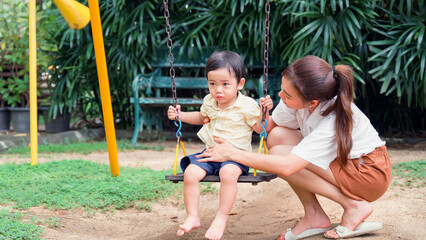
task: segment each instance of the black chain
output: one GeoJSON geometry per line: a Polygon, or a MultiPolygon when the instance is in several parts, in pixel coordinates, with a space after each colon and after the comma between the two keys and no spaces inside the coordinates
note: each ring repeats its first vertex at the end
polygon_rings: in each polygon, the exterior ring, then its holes
{"type": "MultiPolygon", "coordinates": [[[[175,71],[173,67],[174,57],[172,53],[172,40],[170,34],[171,36],[171,27],[169,22],[170,12],[169,14],[168,4],[168,0],[163,0],[164,8],[164,14],[166,21],[167,44],[167,46],[169,49],[168,60],[170,64],[170,70],[171,84],[171,88],[173,101],[173,105],[176,109],[177,103],[177,97],[175,79],[175,71]]],[[[176,124],[179,119],[178,116],[176,116],[175,121],[176,124]]]]}
{"type": "MultiPolygon", "coordinates": [[[[264,61],[263,82],[263,97],[266,97],[268,93],[267,88],[268,77],[269,51],[269,31],[270,23],[269,19],[270,11],[270,4],[269,0],[267,0],[265,6],[265,14],[266,12],[265,21],[265,25],[264,46],[264,61]]],[[[263,107],[262,112],[262,119],[264,120],[266,117],[266,113],[267,109],[263,107]]]]}

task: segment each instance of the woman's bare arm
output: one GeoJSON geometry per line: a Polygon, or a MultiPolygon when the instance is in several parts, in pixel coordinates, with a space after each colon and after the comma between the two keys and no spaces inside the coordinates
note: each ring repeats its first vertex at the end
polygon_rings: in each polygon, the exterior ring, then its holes
{"type": "Polygon", "coordinates": [[[231,160],[253,168],[268,172],[286,176],[289,176],[307,167],[310,163],[301,158],[295,154],[289,153],[286,155],[268,155],[245,151],[234,148],[231,144],[224,140],[219,138],[215,138],[215,141],[219,143],[211,147],[196,157],[205,157],[205,159],[201,159],[197,161],[204,162],[211,161],[218,162],[222,162],[231,160]]]}

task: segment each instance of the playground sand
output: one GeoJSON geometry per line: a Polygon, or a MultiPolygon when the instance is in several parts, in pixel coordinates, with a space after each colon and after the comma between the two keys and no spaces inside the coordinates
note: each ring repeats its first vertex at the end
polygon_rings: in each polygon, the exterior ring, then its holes
{"type": "MultiPolygon", "coordinates": [[[[141,240],[162,239],[204,239],[204,235],[215,216],[218,204],[218,192],[201,195],[200,206],[201,227],[186,234],[180,238],[176,236],[178,225],[184,221],[186,216],[182,198],[175,198],[153,204],[151,212],[141,211],[134,208],[106,213],[98,212],[93,213],[82,210],[59,210],[53,211],[39,207],[28,209],[33,215],[43,218],[55,217],[60,219],[60,226],[56,228],[46,228],[44,239],[79,240],[112,239],[141,240]]],[[[303,215],[303,209],[296,196],[286,182],[280,179],[276,179],[268,183],[261,183],[256,186],[249,184],[239,184],[237,198],[233,207],[223,238],[225,240],[241,239],[258,240],[275,239],[289,228],[294,226],[303,215]]],[[[423,239],[426,235],[426,209],[425,204],[426,188],[391,187],[380,199],[372,203],[374,207],[374,212],[366,221],[378,221],[383,222],[384,228],[375,233],[356,238],[361,240],[372,239],[423,239]]],[[[166,141],[160,143],[165,149],[161,151],[142,150],[119,152],[118,156],[120,166],[149,167],[155,170],[168,169],[172,167],[174,159],[175,141],[166,141]]],[[[406,148],[390,148],[389,152],[392,165],[407,161],[426,159],[426,147],[408,147],[406,148]]],[[[108,164],[108,153],[93,153],[88,155],[76,154],[61,154],[49,155],[43,154],[39,156],[39,163],[48,161],[66,159],[81,159],[108,164]]],[[[333,224],[338,224],[343,211],[339,205],[319,196],[320,201],[333,224]]],[[[203,144],[195,142],[186,143],[187,154],[203,149],[203,144]]],[[[10,162],[11,158],[5,154],[1,154],[0,163],[10,162]]],[[[29,162],[29,158],[18,158],[14,155],[13,162],[29,162]]],[[[405,182],[394,175],[392,181],[405,182]]],[[[306,239],[322,239],[321,235],[306,239]]]]}

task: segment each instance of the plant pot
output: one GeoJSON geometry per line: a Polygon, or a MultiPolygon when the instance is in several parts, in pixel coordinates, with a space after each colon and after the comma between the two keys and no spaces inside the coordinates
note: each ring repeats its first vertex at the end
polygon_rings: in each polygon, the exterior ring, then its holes
{"type": "Polygon", "coordinates": [[[10,113],[9,108],[5,107],[4,108],[0,108],[0,131],[8,131],[10,127],[10,113]]]}
{"type": "Polygon", "coordinates": [[[46,132],[50,133],[54,133],[68,131],[70,128],[70,121],[71,115],[67,112],[62,114],[58,113],[55,119],[50,119],[48,116],[48,112],[49,108],[47,107],[39,107],[40,110],[43,116],[45,124],[46,132]]]}
{"type": "Polygon", "coordinates": [[[14,131],[17,133],[30,133],[30,108],[22,108],[10,107],[9,109],[11,116],[14,131]]]}

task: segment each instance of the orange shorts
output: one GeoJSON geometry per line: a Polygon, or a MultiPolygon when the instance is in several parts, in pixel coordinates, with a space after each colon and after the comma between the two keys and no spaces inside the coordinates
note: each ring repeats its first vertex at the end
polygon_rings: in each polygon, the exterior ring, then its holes
{"type": "Polygon", "coordinates": [[[348,159],[347,167],[341,168],[336,159],[330,164],[330,168],[343,194],[355,200],[365,200],[369,202],[375,201],[385,193],[388,188],[390,183],[392,170],[386,146],[376,148],[372,153],[362,155],[362,156],[356,159],[348,159]]]}

